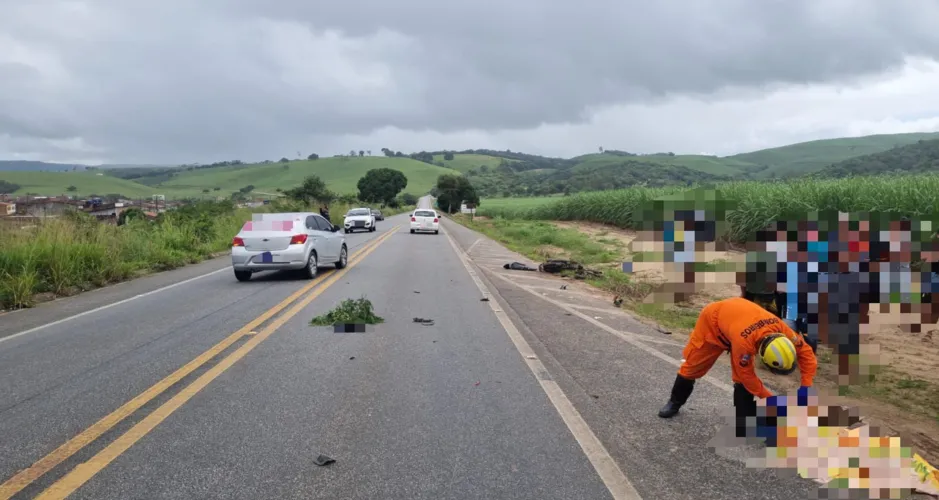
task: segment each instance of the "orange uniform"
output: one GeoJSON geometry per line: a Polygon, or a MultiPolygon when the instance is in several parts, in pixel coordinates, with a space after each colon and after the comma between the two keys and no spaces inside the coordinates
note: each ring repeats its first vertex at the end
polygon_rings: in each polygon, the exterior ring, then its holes
{"type": "Polygon", "coordinates": [[[678,372],[680,376],[690,380],[695,380],[705,375],[723,353],[730,351],[732,360],[732,377],[734,383],[742,384],[749,393],[762,399],[773,395],[764,385],[756,374],[754,364],[760,361],[759,351],[760,341],[769,334],[781,333],[790,339],[796,348],[802,386],[811,386],[817,369],[817,360],[810,346],[803,339],[776,316],[757,304],[740,296],[711,303],[703,309],[683,353],[684,360],[678,372]]]}

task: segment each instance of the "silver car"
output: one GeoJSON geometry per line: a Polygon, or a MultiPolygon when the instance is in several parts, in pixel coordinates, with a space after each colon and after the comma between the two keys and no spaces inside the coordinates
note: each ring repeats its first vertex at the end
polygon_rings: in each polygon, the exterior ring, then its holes
{"type": "Polygon", "coordinates": [[[282,213],[280,214],[254,214],[252,221],[248,221],[233,239],[231,256],[235,277],[240,281],[249,281],[253,272],[272,270],[302,270],[309,279],[317,277],[319,267],[332,264],[338,269],[344,268],[348,261],[348,250],[344,235],[339,231],[339,227],[333,225],[319,214],[311,213],[282,213]]]}

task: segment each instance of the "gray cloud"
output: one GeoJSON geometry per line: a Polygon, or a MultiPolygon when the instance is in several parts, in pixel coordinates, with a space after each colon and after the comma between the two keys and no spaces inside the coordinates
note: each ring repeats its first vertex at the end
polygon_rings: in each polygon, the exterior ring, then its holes
{"type": "Polygon", "coordinates": [[[533,0],[454,2],[423,0],[325,2],[222,0],[111,0],[76,2],[0,0],[0,134],[21,140],[82,138],[84,144],[106,150],[87,153],[120,161],[190,161],[277,156],[313,145],[326,146],[331,136],[364,135],[383,127],[450,132],[471,129],[527,129],[546,123],[576,123],[585,120],[586,110],[622,103],[651,102],[682,94],[710,94],[732,86],[758,88],[785,83],[844,81],[898,67],[908,55],[939,56],[939,4],[933,1],[825,0],[698,0],[545,2],[533,0]]]}

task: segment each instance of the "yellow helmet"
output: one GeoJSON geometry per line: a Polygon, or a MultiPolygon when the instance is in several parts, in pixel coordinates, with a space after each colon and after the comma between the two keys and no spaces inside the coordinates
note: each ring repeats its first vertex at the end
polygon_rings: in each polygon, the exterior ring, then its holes
{"type": "Polygon", "coordinates": [[[767,336],[761,341],[759,351],[760,356],[765,366],[772,372],[778,374],[785,375],[793,372],[797,366],[797,351],[792,341],[783,334],[776,333],[767,336]]]}

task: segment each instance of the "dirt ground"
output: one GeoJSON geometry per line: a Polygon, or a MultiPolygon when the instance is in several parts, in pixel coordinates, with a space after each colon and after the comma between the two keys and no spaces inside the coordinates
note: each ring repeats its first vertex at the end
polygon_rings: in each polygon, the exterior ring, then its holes
{"type": "MultiPolygon", "coordinates": [[[[885,368],[870,387],[852,388],[847,395],[835,397],[841,404],[860,408],[871,424],[881,426],[890,434],[903,436],[916,450],[933,463],[939,461],[939,362],[939,329],[935,326],[923,325],[921,333],[905,333],[898,327],[904,322],[918,321],[910,315],[900,314],[899,305],[893,305],[883,312],[875,306],[871,308],[871,322],[875,327],[869,340],[879,351],[879,361],[885,368]]],[[[734,283],[734,274],[726,272],[698,272],[695,278],[702,283],[689,301],[697,309],[712,301],[739,295],[739,289],[734,283]]],[[[555,222],[558,227],[578,230],[598,242],[622,249],[625,260],[630,258],[629,245],[638,235],[634,232],[593,223],[555,222]]],[[[819,351],[820,364],[817,384],[827,395],[837,392],[835,377],[837,371],[830,361],[830,351],[823,347],[819,351]]],[[[635,275],[655,281],[664,279],[671,282],[681,281],[681,276],[669,276],[662,263],[633,263],[635,275]]],[[[728,262],[743,262],[744,253],[736,251],[722,252],[711,251],[697,257],[699,261],[710,262],[720,260],[728,262]]],[[[765,372],[768,382],[784,390],[794,389],[799,382],[791,377],[778,377],[765,372]]],[[[672,329],[674,334],[687,336],[690,332],[672,329]]],[[[637,246],[636,251],[652,251],[637,246]]]]}

